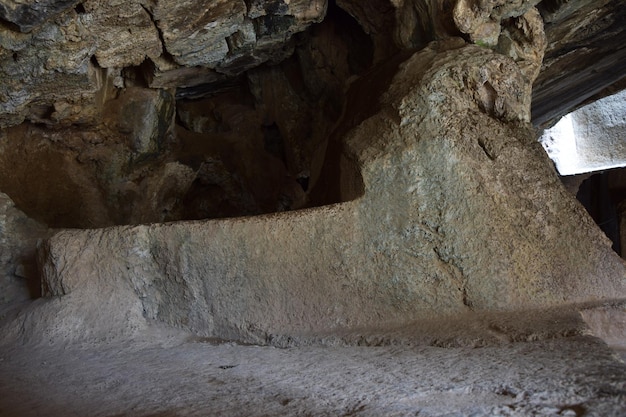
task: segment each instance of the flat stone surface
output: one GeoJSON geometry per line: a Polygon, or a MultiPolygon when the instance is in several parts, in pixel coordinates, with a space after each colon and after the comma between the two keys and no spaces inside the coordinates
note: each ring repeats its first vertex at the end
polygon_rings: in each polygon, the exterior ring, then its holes
{"type": "Polygon", "coordinates": [[[480,348],[443,348],[427,346],[345,347],[326,347],[314,346],[285,349],[204,342],[190,340],[170,347],[125,344],[55,348],[46,345],[6,348],[0,352],[0,415],[22,417],[48,415],[81,416],[288,416],[299,415],[322,416],[407,416],[623,416],[626,412],[626,368],[600,340],[588,335],[520,343],[508,343],[480,348]]]}

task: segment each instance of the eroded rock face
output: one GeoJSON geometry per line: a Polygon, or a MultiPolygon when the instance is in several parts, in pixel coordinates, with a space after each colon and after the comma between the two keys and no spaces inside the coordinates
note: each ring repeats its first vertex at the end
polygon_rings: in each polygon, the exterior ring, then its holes
{"type": "MultiPolygon", "coordinates": [[[[345,81],[368,68],[372,58],[371,46],[366,35],[348,15],[335,12],[334,16],[312,30],[302,39],[297,52],[279,65],[260,67],[233,78],[204,67],[181,67],[176,64],[156,78],[143,78],[153,66],[147,65],[137,68],[97,70],[98,90],[89,106],[75,116],[91,115],[78,124],[45,107],[37,125],[27,124],[5,129],[2,133],[6,139],[0,146],[5,150],[0,185],[29,215],[54,227],[99,227],[117,224],[241,216],[301,208],[310,204],[308,194],[323,163],[327,136],[342,112],[345,81]],[[23,161],[45,167],[47,157],[64,163],[44,168],[45,175],[29,172],[23,161]],[[158,84],[175,86],[179,88],[149,88],[158,84]],[[23,135],[31,135],[34,140],[23,142],[23,135]]],[[[94,61],[101,64],[103,52],[127,65],[135,64],[120,44],[116,52],[98,48],[94,61]]],[[[112,13],[91,3],[77,14],[82,19],[90,13],[112,13]]],[[[55,107],[70,115],[74,108],[59,102],[55,107]]],[[[141,45],[147,38],[138,33],[137,42],[141,45]]],[[[110,36],[105,27],[99,38],[110,36]]]]}
{"type": "MultiPolygon", "coordinates": [[[[46,294],[89,300],[99,292],[122,293],[133,309],[114,315],[120,319],[140,310],[146,319],[163,321],[203,335],[263,343],[285,336],[345,327],[405,323],[433,315],[476,310],[496,310],[546,306],[626,296],[626,268],[581,206],[566,193],[526,120],[529,109],[524,94],[530,81],[512,59],[458,39],[434,44],[410,57],[393,72],[379,103],[379,109],[345,135],[346,158],[354,162],[361,177],[362,195],[355,200],[327,207],[263,217],[217,221],[62,232],[50,239],[42,252],[46,294]]],[[[353,123],[350,107],[344,113],[344,122],[353,123]]],[[[341,190],[345,197],[355,192],[350,187],[341,190]]],[[[347,178],[340,182],[347,185],[355,181],[347,178]]]]}
{"type": "Polygon", "coordinates": [[[15,25],[22,32],[28,32],[50,18],[63,12],[77,4],[80,0],[26,0],[5,0],[0,3],[0,18],[15,25]]]}
{"type": "Polygon", "coordinates": [[[96,49],[92,41],[92,35],[85,26],[84,22],[72,9],[51,21],[45,23],[35,31],[25,34],[13,31],[5,27],[0,28],[0,74],[2,81],[0,85],[0,128],[18,124],[27,119],[36,122],[56,123],[63,120],[69,123],[92,121],[96,116],[95,95],[100,87],[99,70],[89,61],[96,49]]]}
{"type": "Polygon", "coordinates": [[[542,126],[553,124],[561,117],[583,104],[588,99],[623,79],[626,72],[626,28],[623,23],[626,19],[626,10],[620,0],[607,0],[595,1],[581,0],[577,1],[545,0],[538,6],[544,21],[548,44],[541,72],[534,85],[533,102],[533,118],[535,125],[542,126]]]}
{"type": "MultiPolygon", "coordinates": [[[[203,335],[270,343],[273,337],[345,327],[407,322],[437,314],[545,306],[626,296],[624,266],[587,214],[563,188],[531,128],[531,87],[545,65],[544,52],[558,56],[567,45],[595,37],[570,33],[560,42],[542,28],[547,16],[574,30],[581,16],[563,2],[538,10],[536,1],[459,1],[379,0],[366,3],[341,0],[327,12],[326,1],[135,1],[128,3],[92,0],[62,8],[23,33],[10,25],[0,28],[1,62],[0,107],[0,188],[31,216],[52,226],[85,228],[190,219],[196,222],[61,231],[40,249],[44,294],[59,297],[37,303],[47,320],[30,323],[31,316],[22,317],[31,334],[44,324],[53,338],[131,336],[153,319],[203,335]],[[201,219],[277,212],[333,203],[326,207],[258,217],[207,221],[201,219]]],[[[587,22],[616,10],[609,0],[587,22]]]]}
{"type": "Polygon", "coordinates": [[[99,66],[105,68],[121,68],[140,65],[146,59],[156,59],[160,57],[163,51],[163,46],[161,42],[159,32],[149,12],[140,1],[109,1],[89,0],[82,3],[81,18],[87,22],[86,27],[91,31],[96,48],[94,56],[99,66]]]}
{"type": "Polygon", "coordinates": [[[0,3],[0,17],[18,26],[22,32],[4,26],[0,31],[2,85],[0,89],[0,127],[15,125],[25,120],[53,123],[95,122],[93,111],[85,111],[84,106],[97,104],[96,95],[101,85],[96,68],[120,68],[134,67],[146,62],[147,73],[162,80],[151,84],[163,87],[208,83],[216,73],[236,75],[266,62],[280,62],[293,53],[292,35],[323,19],[327,6],[324,0],[253,2],[248,5],[242,0],[206,1],[202,3],[161,0],[128,2],[89,0],[79,4],[75,1],[0,3]],[[176,83],[166,83],[162,78],[172,78],[169,71],[175,71],[176,83]],[[185,68],[197,66],[205,68],[199,71],[192,69],[190,74],[185,68]]]}

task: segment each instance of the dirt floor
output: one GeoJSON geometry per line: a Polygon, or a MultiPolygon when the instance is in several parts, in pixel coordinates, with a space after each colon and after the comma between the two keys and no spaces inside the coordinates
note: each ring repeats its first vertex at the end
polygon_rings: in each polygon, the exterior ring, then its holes
{"type": "Polygon", "coordinates": [[[195,337],[175,332],[156,334],[144,339],[97,343],[6,345],[0,349],[0,417],[48,416],[334,416],[626,416],[626,366],[601,339],[570,329],[560,333],[537,333],[518,341],[501,337],[489,343],[469,343],[469,339],[448,339],[425,337],[423,330],[389,332],[389,337],[345,335],[301,340],[290,347],[250,346],[195,337]]]}

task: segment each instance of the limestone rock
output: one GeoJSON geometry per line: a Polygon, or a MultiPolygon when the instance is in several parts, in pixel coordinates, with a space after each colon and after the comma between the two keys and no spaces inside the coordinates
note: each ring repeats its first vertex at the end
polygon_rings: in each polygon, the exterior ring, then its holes
{"type": "Polygon", "coordinates": [[[170,221],[172,213],[179,209],[184,195],[196,175],[196,170],[178,162],[164,160],[163,156],[170,145],[169,138],[173,114],[173,97],[164,91],[134,88],[107,103],[105,123],[94,128],[47,130],[33,125],[21,125],[1,131],[0,139],[0,189],[7,193],[29,216],[52,227],[102,227],[130,222],[170,221]]]}
{"type": "Polygon", "coordinates": [[[458,0],[455,5],[453,15],[455,23],[461,32],[468,34],[473,42],[494,46],[498,43],[501,22],[506,19],[523,15],[541,0],[499,0],[495,1],[483,0],[458,0]]]}
{"type": "Polygon", "coordinates": [[[626,359],[626,339],[624,336],[626,333],[626,306],[620,304],[584,309],[581,313],[582,317],[588,325],[592,334],[597,337],[601,338],[610,347],[616,350],[620,353],[623,360],[626,359]]]}
{"type": "Polygon", "coordinates": [[[537,78],[541,68],[547,43],[541,16],[536,8],[530,8],[523,14],[511,19],[501,28],[496,50],[501,53],[514,59],[526,78],[532,82],[537,78]]]}
{"type": "Polygon", "coordinates": [[[583,173],[597,172],[626,166],[626,149],[623,139],[626,132],[626,90],[622,92],[596,101],[588,105],[578,109],[564,117],[553,127],[544,131],[540,141],[555,164],[560,174],[566,176],[583,173]]]}
{"type": "Polygon", "coordinates": [[[175,104],[173,95],[165,90],[157,90],[138,88],[127,88],[114,100],[107,102],[104,111],[104,121],[111,129],[128,136],[129,146],[136,154],[138,160],[161,152],[164,148],[167,140],[166,136],[172,128],[175,104]]]}
{"type": "MultiPolygon", "coordinates": [[[[512,1],[504,0],[497,2],[478,0],[461,0],[456,3],[453,15],[455,23],[460,31],[468,35],[471,41],[479,45],[493,48],[499,52],[515,60],[528,80],[532,83],[539,73],[547,43],[543,27],[543,21],[535,6],[539,1],[512,1]]],[[[530,96],[530,86],[525,96],[530,96]]]]}
{"type": "Polygon", "coordinates": [[[542,69],[534,85],[533,92],[533,116],[534,124],[545,127],[555,123],[562,116],[582,105],[588,99],[614,83],[624,78],[626,71],[626,27],[623,23],[626,19],[626,9],[620,0],[609,0],[593,1],[581,0],[565,2],[561,0],[545,0],[537,6],[545,22],[545,30],[548,42],[542,69]]]}
{"type": "Polygon", "coordinates": [[[89,18],[89,28],[93,35],[97,48],[95,56],[99,65],[104,68],[114,67],[119,68],[139,65],[147,58],[156,59],[162,54],[162,46],[157,29],[149,14],[139,1],[114,1],[90,0],[83,3],[85,11],[85,19],[89,18]]]}
{"type": "Polygon", "coordinates": [[[304,415],[314,417],[331,416],[465,416],[482,417],[505,416],[581,416],[623,417],[626,401],[623,394],[625,367],[598,338],[577,336],[518,343],[504,343],[479,349],[469,346],[446,348],[414,345],[350,346],[305,346],[282,349],[214,342],[210,339],[195,338],[175,345],[132,343],[101,343],[97,345],[66,346],[32,345],[1,349],[0,380],[6,394],[0,397],[1,408],[21,417],[39,417],[42,409],[51,415],[218,415],[224,417],[285,417],[304,415]]]}
{"type": "Polygon", "coordinates": [[[27,119],[35,122],[56,123],[62,120],[79,123],[92,122],[97,113],[95,106],[95,94],[100,87],[99,73],[89,60],[95,51],[95,46],[83,20],[73,12],[61,15],[53,22],[48,22],[29,34],[16,33],[6,28],[0,28],[0,127],[18,124],[27,119]]]}
{"type": "Polygon", "coordinates": [[[303,30],[312,23],[321,21],[326,11],[326,0],[305,0],[286,2],[280,0],[266,3],[252,2],[249,9],[243,0],[229,0],[194,2],[186,2],[161,0],[152,5],[151,12],[163,36],[164,46],[177,64],[185,66],[204,66],[217,69],[228,74],[237,74],[271,59],[282,60],[292,51],[280,52],[284,44],[295,33],[303,30]]]}
{"type": "MultiPolygon", "coordinates": [[[[226,82],[230,81],[227,76],[209,68],[203,67],[187,67],[178,65],[170,58],[162,56],[149,60],[143,67],[143,72],[150,88],[177,88],[183,91],[191,87],[200,86],[204,87],[206,92],[206,87],[219,82],[226,82]]],[[[209,87],[211,91],[220,91],[220,89],[209,87]]],[[[179,96],[186,98],[184,92],[179,96]]]]}
{"type": "Polygon", "coordinates": [[[246,6],[243,0],[227,0],[211,1],[205,0],[201,2],[161,0],[154,5],[152,12],[162,34],[165,44],[165,48],[179,64],[191,66],[202,65],[215,66],[226,57],[229,50],[226,38],[234,34],[243,23],[246,10],[246,6]]]}
{"type": "MultiPolygon", "coordinates": [[[[277,336],[349,327],[408,322],[425,317],[474,310],[496,310],[557,305],[626,296],[626,268],[584,210],[563,187],[526,122],[529,110],[523,95],[529,81],[512,59],[485,48],[453,41],[432,45],[401,64],[380,102],[380,109],[347,133],[345,158],[357,166],[363,193],[351,202],[277,215],[216,221],[60,232],[48,241],[42,252],[46,294],[67,297],[72,304],[96,290],[119,293],[147,318],[188,329],[198,334],[263,343],[277,336]]],[[[354,116],[348,107],[344,119],[350,123],[354,116]]],[[[341,184],[358,183],[358,179],[343,178],[341,184]]],[[[344,196],[354,195],[355,188],[343,192],[344,196]]]]}
{"type": "Polygon", "coordinates": [[[279,62],[292,54],[294,43],[290,41],[293,35],[322,20],[327,8],[325,0],[303,0],[287,2],[255,3],[250,16],[244,0],[228,0],[196,2],[161,1],[149,3],[89,0],[72,9],[76,2],[56,1],[19,3],[5,2],[1,6],[8,21],[14,20],[32,32],[24,35],[4,26],[0,31],[0,76],[0,127],[16,125],[25,120],[51,124],[93,123],[98,117],[98,94],[104,78],[98,68],[121,68],[136,67],[148,60],[149,85],[153,87],[180,87],[209,83],[216,70],[226,75],[236,75],[265,62],[279,62]],[[23,15],[23,9],[37,12],[35,17],[23,15]]]}
{"type": "Polygon", "coordinates": [[[4,0],[0,2],[0,18],[17,26],[21,32],[28,32],[45,21],[66,10],[75,6],[80,0],[4,0]]]}

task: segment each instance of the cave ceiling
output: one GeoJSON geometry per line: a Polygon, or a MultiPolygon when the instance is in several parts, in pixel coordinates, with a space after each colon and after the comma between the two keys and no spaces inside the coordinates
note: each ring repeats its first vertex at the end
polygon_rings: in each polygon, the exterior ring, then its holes
{"type": "MultiPolygon", "coordinates": [[[[501,0],[495,8],[480,0],[464,1],[468,8],[460,14],[483,13],[485,24],[470,34],[460,34],[453,21],[452,2],[448,0],[376,0],[365,2],[350,0],[327,1],[323,0],[214,0],[192,1],[150,0],[122,2],[114,0],[1,0],[0,5],[0,72],[2,76],[0,122],[4,127],[21,123],[26,120],[54,123],[62,121],[81,122],[90,116],[83,105],[93,103],[102,92],[105,78],[115,72],[118,87],[131,83],[136,72],[127,69],[140,70],[143,83],[152,88],[176,88],[183,97],[187,87],[198,87],[194,94],[213,94],[247,71],[264,64],[276,64],[290,57],[312,30],[311,26],[322,22],[327,15],[336,21],[337,7],[351,16],[373,44],[374,64],[403,49],[424,47],[431,40],[460,35],[487,46],[498,42],[499,29],[493,30],[494,21],[508,16],[498,16],[501,0]],[[79,103],[81,108],[67,108],[79,103]]],[[[520,9],[537,5],[543,19],[548,42],[542,68],[535,85],[533,99],[533,119],[537,124],[552,120],[623,78],[626,67],[626,13],[619,0],[525,0],[517,2],[520,9]]],[[[372,51],[358,51],[366,55],[372,51]]]]}
{"type": "MultiPolygon", "coordinates": [[[[341,135],[334,127],[344,111],[346,87],[366,74],[388,71],[411,52],[425,48],[430,42],[455,37],[513,58],[534,83],[532,95],[532,122],[539,127],[550,126],[561,116],[591,100],[623,88],[626,71],[626,12],[620,0],[495,0],[374,0],[365,2],[354,0],[184,0],[0,0],[0,188],[31,216],[51,226],[96,227],[117,224],[248,215],[301,208],[333,202],[321,171],[334,146],[329,137],[341,135]]],[[[374,81],[362,93],[385,90],[374,81]]]]}

